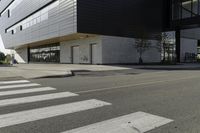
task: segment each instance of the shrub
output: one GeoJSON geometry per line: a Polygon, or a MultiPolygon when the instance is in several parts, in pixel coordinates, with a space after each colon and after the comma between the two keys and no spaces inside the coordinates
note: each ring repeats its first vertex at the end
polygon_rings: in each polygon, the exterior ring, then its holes
{"type": "Polygon", "coordinates": [[[8,54],[8,56],[7,54],[5,60],[6,64],[10,64],[12,59],[12,56],[8,54]]]}
{"type": "Polygon", "coordinates": [[[4,53],[0,52],[0,62],[1,62],[5,61],[6,57],[4,53]]]}

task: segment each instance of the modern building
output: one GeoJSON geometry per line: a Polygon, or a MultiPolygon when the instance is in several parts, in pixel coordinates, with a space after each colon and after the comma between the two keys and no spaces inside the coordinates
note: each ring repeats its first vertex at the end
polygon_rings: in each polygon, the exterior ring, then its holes
{"type": "Polygon", "coordinates": [[[0,0],[0,33],[6,48],[13,49],[16,51],[15,57],[20,63],[39,62],[55,63],[94,64],[126,64],[138,62],[139,55],[135,46],[136,41],[135,40],[140,37],[141,31],[145,30],[147,33],[152,35],[148,39],[152,44],[151,48],[144,52],[143,58],[144,62],[161,62],[161,54],[157,47],[157,42],[153,35],[168,31],[166,32],[171,32],[172,36],[170,39],[176,42],[177,61],[182,61],[186,52],[196,52],[192,49],[195,47],[197,53],[197,41],[200,37],[200,34],[198,35],[199,8],[199,0],[0,0]],[[198,32],[194,36],[190,31],[198,32]],[[187,50],[191,48],[191,51],[187,50]]]}
{"type": "MultiPolygon", "coordinates": [[[[170,7],[171,14],[170,19],[170,26],[171,28],[169,29],[176,31],[176,47],[177,57],[178,61],[183,62],[186,60],[187,60],[187,55],[196,55],[198,54],[197,50],[198,44],[199,39],[200,41],[200,30],[199,26],[200,14],[200,1],[198,0],[171,0],[170,7]]],[[[192,57],[190,56],[189,56],[190,58],[192,57]]]]}
{"type": "Polygon", "coordinates": [[[200,41],[198,41],[197,52],[197,58],[199,62],[200,59],[200,41]]]}

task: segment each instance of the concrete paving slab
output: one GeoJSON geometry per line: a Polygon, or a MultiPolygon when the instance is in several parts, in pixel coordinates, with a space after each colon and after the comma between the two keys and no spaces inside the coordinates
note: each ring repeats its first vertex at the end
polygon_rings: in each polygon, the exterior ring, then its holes
{"type": "Polygon", "coordinates": [[[188,64],[168,65],[88,65],[68,64],[18,64],[11,67],[7,66],[4,66],[0,67],[0,78],[6,78],[21,77],[29,79],[39,78],[54,77],[62,77],[73,76],[74,72],[87,72],[93,72],[93,74],[100,72],[100,73],[103,72],[104,74],[102,75],[108,75],[104,73],[109,73],[113,75],[117,75],[125,73],[125,74],[134,73],[134,74],[150,72],[155,71],[159,71],[180,70],[200,70],[200,64],[188,64]]]}

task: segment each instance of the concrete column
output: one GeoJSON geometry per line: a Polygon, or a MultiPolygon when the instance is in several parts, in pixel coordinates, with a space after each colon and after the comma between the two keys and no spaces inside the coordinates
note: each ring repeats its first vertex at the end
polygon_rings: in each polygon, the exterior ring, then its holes
{"type": "Polygon", "coordinates": [[[180,31],[181,30],[176,30],[176,36],[175,34],[176,38],[176,58],[178,63],[180,63],[181,59],[180,60],[181,54],[180,56],[181,52],[181,49],[180,44],[181,46],[180,42],[181,44],[180,31]]]}
{"type": "Polygon", "coordinates": [[[15,58],[18,62],[19,63],[28,63],[28,48],[26,47],[18,49],[14,50],[16,51],[15,54],[15,58]]]}

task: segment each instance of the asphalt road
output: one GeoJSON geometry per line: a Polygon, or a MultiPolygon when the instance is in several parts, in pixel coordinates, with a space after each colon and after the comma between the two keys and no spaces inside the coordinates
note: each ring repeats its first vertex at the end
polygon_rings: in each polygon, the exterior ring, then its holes
{"type": "MultiPolygon", "coordinates": [[[[175,70],[173,71],[153,71],[148,73],[117,75],[88,75],[63,78],[57,78],[35,79],[30,81],[33,83],[37,83],[45,87],[55,87],[57,90],[15,95],[0,96],[0,101],[7,99],[16,98],[62,92],[71,92],[79,95],[80,96],[56,99],[29,103],[19,104],[10,106],[0,107],[0,127],[1,125],[1,115],[46,107],[60,105],[80,101],[84,101],[90,99],[95,99],[106,102],[112,105],[86,110],[80,111],[63,115],[56,116],[29,122],[7,126],[0,128],[0,133],[58,133],[100,122],[140,111],[160,116],[174,120],[173,122],[157,128],[148,132],[149,133],[200,133],[200,71],[196,70],[175,70]]],[[[0,94],[3,92],[9,90],[4,89],[0,89],[0,94]]],[[[11,88],[10,90],[19,90],[23,88],[11,88]]],[[[33,87],[26,87],[27,90],[33,87]]],[[[6,85],[0,85],[1,87],[6,85]]]]}

